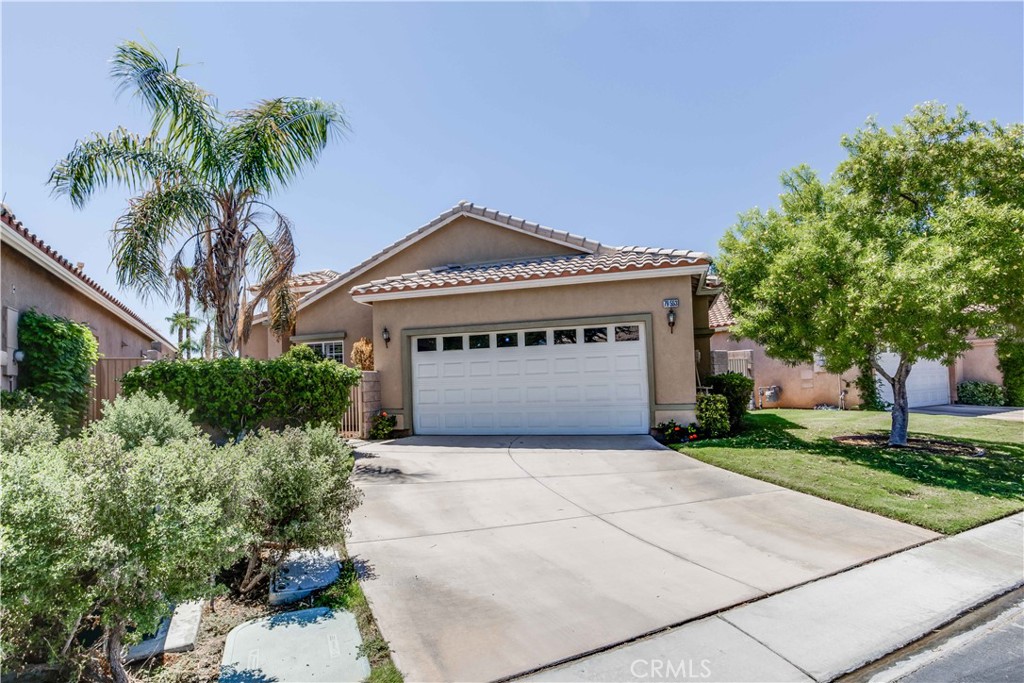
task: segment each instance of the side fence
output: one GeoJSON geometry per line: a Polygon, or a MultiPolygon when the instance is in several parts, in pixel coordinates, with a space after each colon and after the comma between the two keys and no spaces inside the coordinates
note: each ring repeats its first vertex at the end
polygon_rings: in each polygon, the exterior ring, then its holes
{"type": "Polygon", "coordinates": [[[88,420],[93,421],[102,417],[102,400],[112,400],[121,393],[121,380],[128,371],[142,364],[146,360],[140,357],[131,358],[101,358],[93,368],[93,372],[96,382],[90,393],[88,420]]]}
{"type": "Polygon", "coordinates": [[[373,417],[381,410],[380,378],[378,371],[363,371],[360,384],[353,388],[350,397],[350,404],[342,420],[342,432],[346,437],[365,438],[369,435],[369,430],[373,417]]]}

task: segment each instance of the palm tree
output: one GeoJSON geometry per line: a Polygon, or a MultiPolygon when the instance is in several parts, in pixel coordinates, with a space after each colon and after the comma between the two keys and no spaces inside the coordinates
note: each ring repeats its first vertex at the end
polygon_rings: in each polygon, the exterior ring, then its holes
{"type": "Polygon", "coordinates": [[[191,358],[193,353],[201,351],[201,346],[192,340],[192,335],[196,330],[202,321],[198,318],[190,316],[187,312],[181,311],[173,314],[165,319],[170,323],[170,331],[177,334],[177,341],[178,351],[181,357],[191,358]]]}
{"type": "Polygon", "coordinates": [[[182,313],[185,321],[194,321],[184,326],[183,330],[179,330],[179,352],[184,353],[190,358],[192,350],[192,334],[199,321],[191,317],[191,305],[193,296],[194,268],[181,264],[174,269],[173,278],[176,286],[177,300],[183,307],[182,313]],[[184,341],[181,336],[181,331],[184,331],[184,341]]]}
{"type": "Polygon", "coordinates": [[[304,168],[315,164],[328,143],[348,128],[340,106],[317,99],[283,98],[260,100],[253,107],[221,114],[212,95],[180,75],[179,55],[171,66],[156,49],[129,40],[116,47],[111,72],[120,92],[133,92],[152,114],[151,132],[143,136],[120,128],[106,135],[97,134],[77,142],[72,151],[54,167],[50,178],[55,194],[66,196],[80,209],[96,190],[118,183],[136,194],[113,226],[111,242],[118,284],[134,288],[144,296],[155,293],[166,296],[169,281],[181,266],[192,265],[195,300],[214,313],[214,333],[220,354],[235,354],[249,333],[254,309],[266,300],[273,331],[280,336],[292,328],[296,302],[287,285],[296,257],[290,221],[266,203],[267,198],[295,178],[304,168]],[[249,301],[244,294],[251,281],[257,284],[249,301]]]}

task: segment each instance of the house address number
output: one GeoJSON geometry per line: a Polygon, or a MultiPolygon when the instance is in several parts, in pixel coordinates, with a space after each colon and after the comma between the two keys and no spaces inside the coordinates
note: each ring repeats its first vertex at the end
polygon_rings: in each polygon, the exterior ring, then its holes
{"type": "Polygon", "coordinates": [[[680,304],[680,300],[677,298],[667,298],[663,300],[663,308],[678,308],[680,304]]]}

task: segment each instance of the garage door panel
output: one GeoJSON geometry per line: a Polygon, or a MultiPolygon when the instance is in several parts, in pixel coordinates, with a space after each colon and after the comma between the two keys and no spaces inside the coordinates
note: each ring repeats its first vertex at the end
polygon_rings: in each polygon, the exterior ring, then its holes
{"type": "MultiPolygon", "coordinates": [[[[922,360],[914,364],[907,379],[908,402],[910,407],[920,407],[949,404],[950,400],[949,369],[938,361],[930,360],[922,360]]],[[[886,372],[892,375],[899,365],[899,357],[891,352],[878,355],[878,362],[886,372]]],[[[883,379],[880,383],[879,395],[882,400],[891,403],[893,399],[892,389],[888,382],[883,379]]]]}
{"type": "Polygon", "coordinates": [[[498,333],[420,337],[412,343],[414,429],[418,433],[647,433],[649,422],[646,346],[643,342],[643,325],[638,323],[620,335],[617,326],[592,325],[574,328],[505,330],[498,333]]]}

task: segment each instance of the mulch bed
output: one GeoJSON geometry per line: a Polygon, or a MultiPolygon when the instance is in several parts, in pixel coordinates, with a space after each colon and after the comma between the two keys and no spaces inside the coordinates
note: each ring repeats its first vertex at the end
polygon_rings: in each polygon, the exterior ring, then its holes
{"type": "Polygon", "coordinates": [[[922,438],[908,438],[907,446],[889,446],[888,441],[888,435],[878,434],[860,434],[832,437],[835,442],[845,445],[862,447],[889,448],[894,450],[907,451],[946,456],[973,457],[984,457],[987,452],[983,449],[969,444],[922,438]]]}

